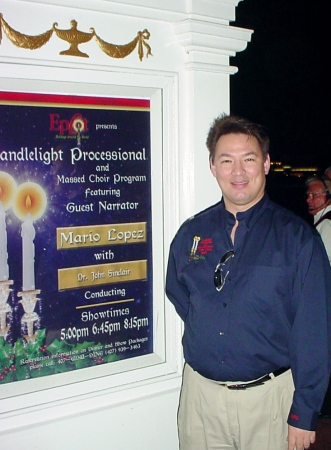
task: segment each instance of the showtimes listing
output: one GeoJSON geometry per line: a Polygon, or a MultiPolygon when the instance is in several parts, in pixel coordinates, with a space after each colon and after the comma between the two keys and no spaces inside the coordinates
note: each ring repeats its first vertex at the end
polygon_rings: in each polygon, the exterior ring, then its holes
{"type": "Polygon", "coordinates": [[[150,103],[147,99],[90,97],[0,92],[0,361],[0,384],[36,377],[46,376],[148,354],[153,351],[153,303],[150,103]]]}

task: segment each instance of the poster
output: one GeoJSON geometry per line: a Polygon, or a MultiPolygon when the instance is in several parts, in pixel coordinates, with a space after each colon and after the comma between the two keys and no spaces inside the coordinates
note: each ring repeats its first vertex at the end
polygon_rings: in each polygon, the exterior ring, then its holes
{"type": "Polygon", "coordinates": [[[57,374],[149,354],[153,351],[153,305],[150,106],[150,99],[96,97],[27,93],[0,92],[0,384],[57,374]]]}

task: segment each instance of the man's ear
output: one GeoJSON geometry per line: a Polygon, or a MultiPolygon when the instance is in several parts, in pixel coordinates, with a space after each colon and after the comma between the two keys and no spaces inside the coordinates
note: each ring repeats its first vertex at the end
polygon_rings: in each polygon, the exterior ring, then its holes
{"type": "Polygon", "coordinates": [[[269,172],[270,168],[270,155],[268,154],[264,162],[264,168],[265,174],[266,176],[269,172]]]}
{"type": "Polygon", "coordinates": [[[209,160],[210,167],[211,173],[212,173],[215,178],[216,176],[216,169],[214,165],[214,161],[212,157],[210,157],[209,160]]]}

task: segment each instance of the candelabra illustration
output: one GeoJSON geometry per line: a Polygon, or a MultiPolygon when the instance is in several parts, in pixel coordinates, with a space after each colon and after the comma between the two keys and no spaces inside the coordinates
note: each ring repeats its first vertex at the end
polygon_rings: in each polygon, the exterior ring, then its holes
{"type": "Polygon", "coordinates": [[[84,131],[86,131],[86,127],[83,119],[81,115],[77,113],[73,121],[72,127],[72,131],[76,133],[77,137],[77,146],[80,146],[81,144],[81,133],[84,131]]]}
{"type": "Polygon", "coordinates": [[[10,306],[7,302],[11,291],[10,286],[14,282],[9,279],[8,254],[7,249],[7,240],[6,217],[5,211],[11,207],[17,185],[13,177],[6,172],[0,171],[0,336],[6,338],[10,327],[8,320],[12,310],[10,306]]]}
{"type": "Polygon", "coordinates": [[[35,286],[35,253],[34,240],[36,235],[33,220],[39,219],[43,214],[46,208],[47,200],[45,192],[38,184],[31,182],[27,182],[18,186],[16,193],[13,209],[17,217],[22,220],[21,236],[22,238],[22,292],[18,292],[18,296],[22,298],[21,302],[24,312],[24,314],[21,320],[23,330],[26,330],[24,337],[28,342],[33,342],[36,337],[34,330],[35,325],[40,319],[38,315],[34,310],[37,302],[40,299],[37,297],[40,292],[35,286]]]}

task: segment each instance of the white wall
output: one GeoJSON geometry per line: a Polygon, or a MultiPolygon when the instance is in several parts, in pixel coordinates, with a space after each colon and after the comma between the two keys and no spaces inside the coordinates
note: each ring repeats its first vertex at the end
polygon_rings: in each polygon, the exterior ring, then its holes
{"type": "Polygon", "coordinates": [[[122,1],[98,0],[2,0],[0,13],[10,26],[26,35],[36,35],[44,32],[57,22],[59,28],[69,28],[71,19],[78,21],[78,29],[88,31],[92,26],[105,41],[122,45],[134,38],[137,32],[147,28],[151,34],[149,42],[153,55],[140,61],[136,51],[124,59],[109,58],[92,41],[78,47],[89,54],[89,58],[61,56],[59,52],[67,48],[68,44],[53,36],[48,43],[38,50],[21,49],[13,45],[3,33],[0,49],[0,90],[30,90],[36,92],[55,92],[100,95],[111,95],[115,92],[132,94],[140,92],[162,101],[156,117],[163,125],[156,129],[155,142],[159,142],[163,187],[158,189],[159,179],[154,181],[157,195],[161,196],[164,221],[158,257],[162,259],[155,276],[159,281],[157,306],[162,323],[155,327],[156,341],[160,340],[165,357],[154,360],[149,366],[132,363],[132,367],[111,372],[101,371],[89,378],[83,370],[69,376],[64,374],[45,381],[21,382],[0,386],[0,446],[7,450],[90,448],[121,450],[177,450],[176,416],[182,369],[181,340],[182,326],[172,307],[164,297],[163,283],[169,243],[177,228],[187,217],[219,200],[220,193],[209,170],[205,139],[211,121],[218,114],[229,111],[229,76],[237,70],[229,65],[229,57],[245,49],[252,31],[231,27],[230,23],[235,17],[235,9],[240,0],[133,0],[122,1]]]}

